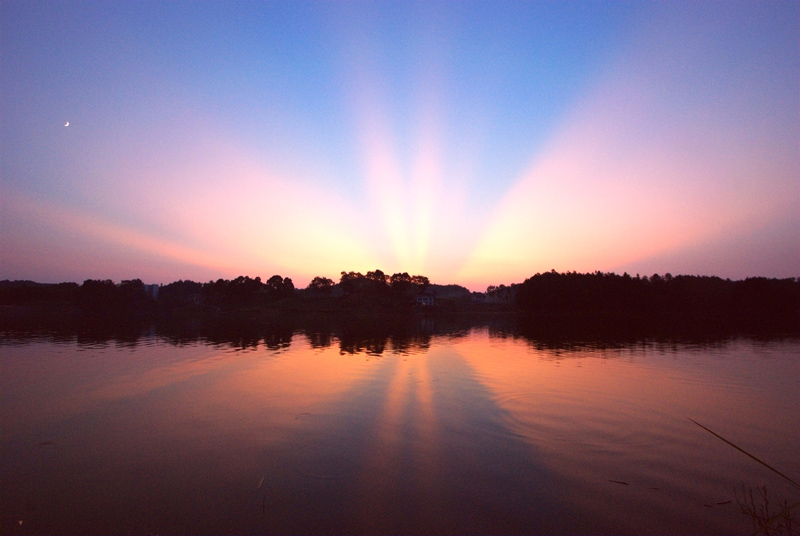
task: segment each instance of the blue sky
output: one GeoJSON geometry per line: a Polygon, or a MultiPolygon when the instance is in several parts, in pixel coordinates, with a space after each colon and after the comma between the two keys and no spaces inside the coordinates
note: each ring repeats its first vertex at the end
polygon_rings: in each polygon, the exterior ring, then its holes
{"type": "Polygon", "coordinates": [[[24,2],[4,1],[0,7],[2,66],[0,72],[1,278],[52,281],[139,277],[149,282],[281,274],[303,285],[316,274],[336,278],[341,270],[407,271],[480,289],[489,284],[517,282],[541,270],[698,273],[734,278],[800,276],[798,53],[800,10],[796,2],[745,3],[723,2],[24,2]]]}

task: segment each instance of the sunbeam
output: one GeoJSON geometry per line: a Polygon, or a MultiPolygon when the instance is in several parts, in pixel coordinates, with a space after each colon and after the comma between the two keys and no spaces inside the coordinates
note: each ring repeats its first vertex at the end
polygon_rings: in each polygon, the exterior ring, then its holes
{"type": "Polygon", "coordinates": [[[570,4],[508,3],[494,9],[480,4],[330,4],[302,7],[279,3],[237,6],[230,13],[220,5],[109,8],[113,18],[99,5],[50,6],[40,11],[17,3],[4,10],[2,92],[2,276],[11,279],[65,279],[144,277],[161,283],[179,279],[281,274],[303,286],[315,276],[336,277],[342,271],[410,272],[479,290],[490,284],[519,282],[539,271],[689,271],[731,277],[796,275],[800,244],[785,236],[800,225],[800,185],[798,17],[796,3],[745,4],[570,4]],[[15,205],[18,198],[34,207],[29,211],[15,205]]]}

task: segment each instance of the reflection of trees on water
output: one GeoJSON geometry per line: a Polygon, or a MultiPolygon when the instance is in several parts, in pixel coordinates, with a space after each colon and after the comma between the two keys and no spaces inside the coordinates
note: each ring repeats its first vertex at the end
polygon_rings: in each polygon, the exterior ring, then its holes
{"type": "Polygon", "coordinates": [[[247,350],[262,346],[272,350],[286,349],[300,337],[311,347],[322,349],[337,345],[342,354],[365,354],[376,356],[388,353],[405,354],[424,352],[429,348],[432,338],[439,337],[455,340],[466,337],[475,330],[485,330],[491,338],[522,340],[535,350],[556,350],[560,359],[571,353],[588,349],[632,348],[641,345],[666,349],[689,345],[703,347],[722,346],[735,339],[743,337],[767,341],[787,338],[781,335],[755,334],[746,330],[738,331],[728,326],[702,325],[686,325],[664,321],[648,324],[638,319],[614,317],[580,316],[538,318],[522,317],[512,314],[489,315],[415,316],[388,318],[342,318],[319,316],[307,320],[290,319],[268,322],[236,317],[173,319],[152,323],[142,321],[94,318],[89,321],[14,326],[0,331],[0,344],[23,344],[35,340],[46,340],[57,343],[75,343],[84,347],[96,347],[110,344],[131,347],[147,343],[155,338],[176,346],[204,344],[247,350]]]}
{"type": "Polygon", "coordinates": [[[420,353],[425,351],[429,348],[431,335],[427,334],[422,334],[415,336],[403,335],[370,337],[366,338],[352,334],[348,334],[338,340],[341,354],[356,354],[365,353],[372,356],[378,356],[390,352],[394,354],[407,354],[420,353]]]}
{"type": "Polygon", "coordinates": [[[330,347],[332,343],[332,334],[328,331],[320,332],[322,331],[306,331],[305,334],[309,344],[312,348],[319,349],[330,347]]]}

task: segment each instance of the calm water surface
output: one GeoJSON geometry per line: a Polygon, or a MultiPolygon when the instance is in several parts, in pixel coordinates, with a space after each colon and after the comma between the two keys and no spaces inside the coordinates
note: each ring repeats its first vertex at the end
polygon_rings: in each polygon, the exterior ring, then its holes
{"type": "Polygon", "coordinates": [[[753,525],[738,507],[733,489],[766,484],[771,499],[797,501],[800,494],[771,472],[687,420],[690,416],[796,479],[800,476],[800,341],[761,342],[743,339],[707,345],[640,343],[608,348],[579,345],[558,349],[479,329],[415,341],[354,344],[296,333],[289,342],[240,349],[197,342],[177,345],[155,335],[131,343],[82,344],[74,340],[34,339],[0,345],[0,409],[2,454],[0,504],[2,533],[577,533],[640,534],[753,533],[753,525]]]}

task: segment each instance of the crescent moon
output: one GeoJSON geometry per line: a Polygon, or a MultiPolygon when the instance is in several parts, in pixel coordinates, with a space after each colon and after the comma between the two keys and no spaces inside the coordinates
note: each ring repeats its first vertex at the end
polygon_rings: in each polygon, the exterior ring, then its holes
{"type": "Polygon", "coordinates": [[[69,126],[69,122],[67,121],[64,125],[64,127],[68,127],[69,126]]]}

